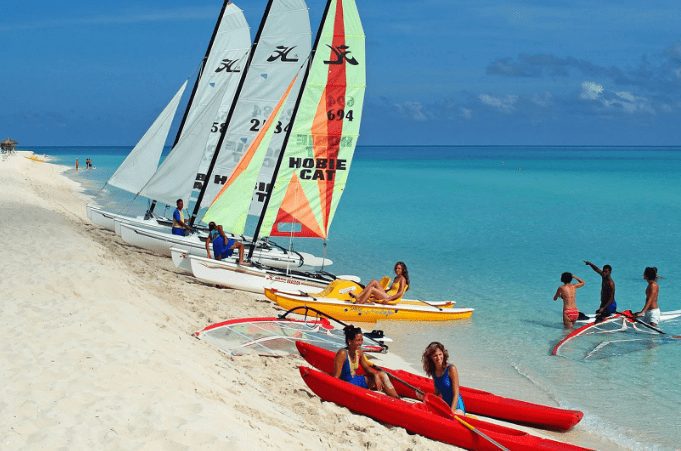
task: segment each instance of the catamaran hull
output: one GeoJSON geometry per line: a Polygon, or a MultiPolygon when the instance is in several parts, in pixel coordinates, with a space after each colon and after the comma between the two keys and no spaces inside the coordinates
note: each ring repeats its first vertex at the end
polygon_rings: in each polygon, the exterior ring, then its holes
{"type": "MultiPolygon", "coordinates": [[[[172,257],[171,248],[175,248],[195,256],[206,257],[205,243],[196,235],[183,237],[162,231],[140,227],[136,227],[120,222],[120,236],[128,244],[154,252],[161,255],[172,257]]],[[[282,251],[277,248],[265,249],[256,247],[252,259],[259,264],[274,268],[298,268],[301,264],[301,257],[296,253],[282,251]]],[[[185,270],[189,268],[185,265],[181,265],[180,268],[185,270]]],[[[238,257],[235,252],[234,258],[238,257]]]]}
{"type": "MultiPolygon", "coordinates": [[[[357,304],[330,298],[316,298],[306,294],[295,295],[289,290],[283,290],[272,287],[265,290],[265,295],[271,300],[286,310],[298,307],[309,307],[320,311],[334,318],[344,321],[356,321],[372,323],[385,320],[422,321],[445,321],[465,319],[472,317],[474,309],[467,308],[442,307],[423,305],[417,305],[409,303],[392,305],[374,304],[357,304]]],[[[301,288],[300,291],[306,291],[301,288]]]]}

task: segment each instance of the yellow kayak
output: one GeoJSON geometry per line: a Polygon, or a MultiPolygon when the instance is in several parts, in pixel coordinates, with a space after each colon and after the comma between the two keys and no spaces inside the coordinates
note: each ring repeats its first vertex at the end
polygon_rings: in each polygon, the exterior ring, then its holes
{"type": "Polygon", "coordinates": [[[42,163],[47,161],[48,160],[44,157],[43,157],[36,155],[32,155],[30,156],[26,156],[24,157],[35,162],[40,162],[42,163]]]}
{"type": "MultiPolygon", "coordinates": [[[[351,281],[337,280],[330,284],[325,290],[313,294],[302,292],[289,292],[273,289],[265,289],[265,296],[286,310],[298,307],[306,306],[313,308],[342,321],[355,321],[372,323],[381,320],[430,321],[446,321],[470,318],[475,310],[471,308],[455,308],[452,301],[448,301],[435,303],[415,300],[402,300],[394,305],[373,303],[367,304],[354,304],[349,301],[350,297],[347,293],[351,291],[359,293],[353,284],[361,290],[360,286],[351,281]]],[[[309,312],[312,316],[314,316],[313,312],[309,312]]]]}

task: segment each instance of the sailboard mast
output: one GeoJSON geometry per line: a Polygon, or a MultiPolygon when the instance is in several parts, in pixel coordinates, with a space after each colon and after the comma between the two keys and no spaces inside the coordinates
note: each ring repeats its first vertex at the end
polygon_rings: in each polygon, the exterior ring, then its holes
{"type": "MultiPolygon", "coordinates": [[[[188,101],[175,138],[172,147],[174,147],[178,142],[183,132],[188,115],[191,108],[203,73],[221,24],[226,10],[231,0],[223,0],[223,6],[217,20],[210,40],[203,58],[191,93],[188,101]]],[[[153,199],[145,215],[145,219],[150,219],[158,201],[153,199]]]]}
{"type": "Polygon", "coordinates": [[[326,22],[331,4],[333,0],[327,0],[325,8],[310,54],[307,65],[294,107],[290,123],[282,144],[282,147],[276,162],[271,180],[265,198],[260,216],[253,237],[252,244],[249,249],[247,260],[251,259],[255,248],[255,244],[259,238],[260,232],[271,197],[275,182],[284,157],[286,147],[289,141],[297,115],[313,62],[321,37],[325,22],[326,22]]]}
{"type": "Polygon", "coordinates": [[[247,60],[226,119],[222,128],[219,139],[207,170],[206,175],[190,218],[189,223],[190,227],[194,225],[202,202],[206,191],[208,188],[210,179],[227,132],[246,78],[268,16],[271,9],[273,0],[268,0],[267,4],[247,60]]]}

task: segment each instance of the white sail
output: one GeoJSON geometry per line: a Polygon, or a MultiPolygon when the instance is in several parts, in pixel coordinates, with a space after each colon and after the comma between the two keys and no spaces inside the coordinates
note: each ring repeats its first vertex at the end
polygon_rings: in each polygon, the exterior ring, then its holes
{"type": "MultiPolygon", "coordinates": [[[[264,19],[263,27],[234,111],[227,127],[226,135],[210,177],[203,199],[202,206],[209,206],[219,191],[229,178],[253,140],[261,129],[291,81],[305,63],[311,48],[311,33],[308,9],[304,0],[273,0],[268,15],[264,19]]],[[[263,164],[264,170],[259,179],[259,185],[264,187],[271,179],[273,167],[276,162],[291,115],[299,87],[301,76],[282,112],[275,126],[274,135],[263,164]]],[[[250,198],[253,194],[253,186],[249,186],[243,195],[250,198]]],[[[262,204],[258,202],[255,210],[258,214],[262,204]]],[[[264,199],[264,189],[259,196],[264,199]]],[[[228,230],[231,224],[223,224],[228,230]]]]}
{"type": "Polygon", "coordinates": [[[185,131],[177,144],[155,173],[139,192],[140,195],[172,205],[180,198],[187,201],[190,193],[194,186],[196,174],[204,155],[204,150],[211,131],[211,126],[222,104],[225,91],[229,88],[228,84],[223,84],[219,89],[215,89],[212,101],[208,103],[198,115],[190,126],[185,127],[185,131]]]}
{"type": "Polygon", "coordinates": [[[157,169],[161,154],[167,138],[168,133],[183,93],[187,85],[186,80],[168,104],[159,115],[116,171],[108,180],[108,184],[130,192],[136,194],[152,176],[157,169]]]}
{"type": "MultiPolygon", "coordinates": [[[[243,56],[248,53],[251,43],[249,27],[241,9],[231,2],[226,6],[216,32],[215,37],[199,78],[192,104],[187,114],[186,127],[190,125],[211,101],[216,88],[219,89],[221,85],[232,81],[234,74],[239,75],[243,70],[244,61],[243,56]]],[[[232,97],[226,98],[224,113],[229,109],[232,97]]]]}

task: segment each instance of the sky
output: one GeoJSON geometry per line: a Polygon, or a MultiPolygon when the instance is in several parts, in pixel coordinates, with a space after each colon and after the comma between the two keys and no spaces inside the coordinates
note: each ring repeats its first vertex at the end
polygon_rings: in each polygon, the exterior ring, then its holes
{"type": "MultiPolygon", "coordinates": [[[[681,16],[678,0],[562,1],[356,0],[367,38],[367,90],[359,145],[634,145],[681,146],[681,16]]],[[[68,2],[9,1],[2,3],[0,29],[0,139],[10,135],[24,145],[134,145],[184,80],[195,76],[222,5],[222,0],[72,1],[68,2]]],[[[254,34],[257,29],[266,0],[234,1],[244,12],[254,34]]],[[[325,0],[308,0],[313,30],[317,28],[325,0]]]]}

